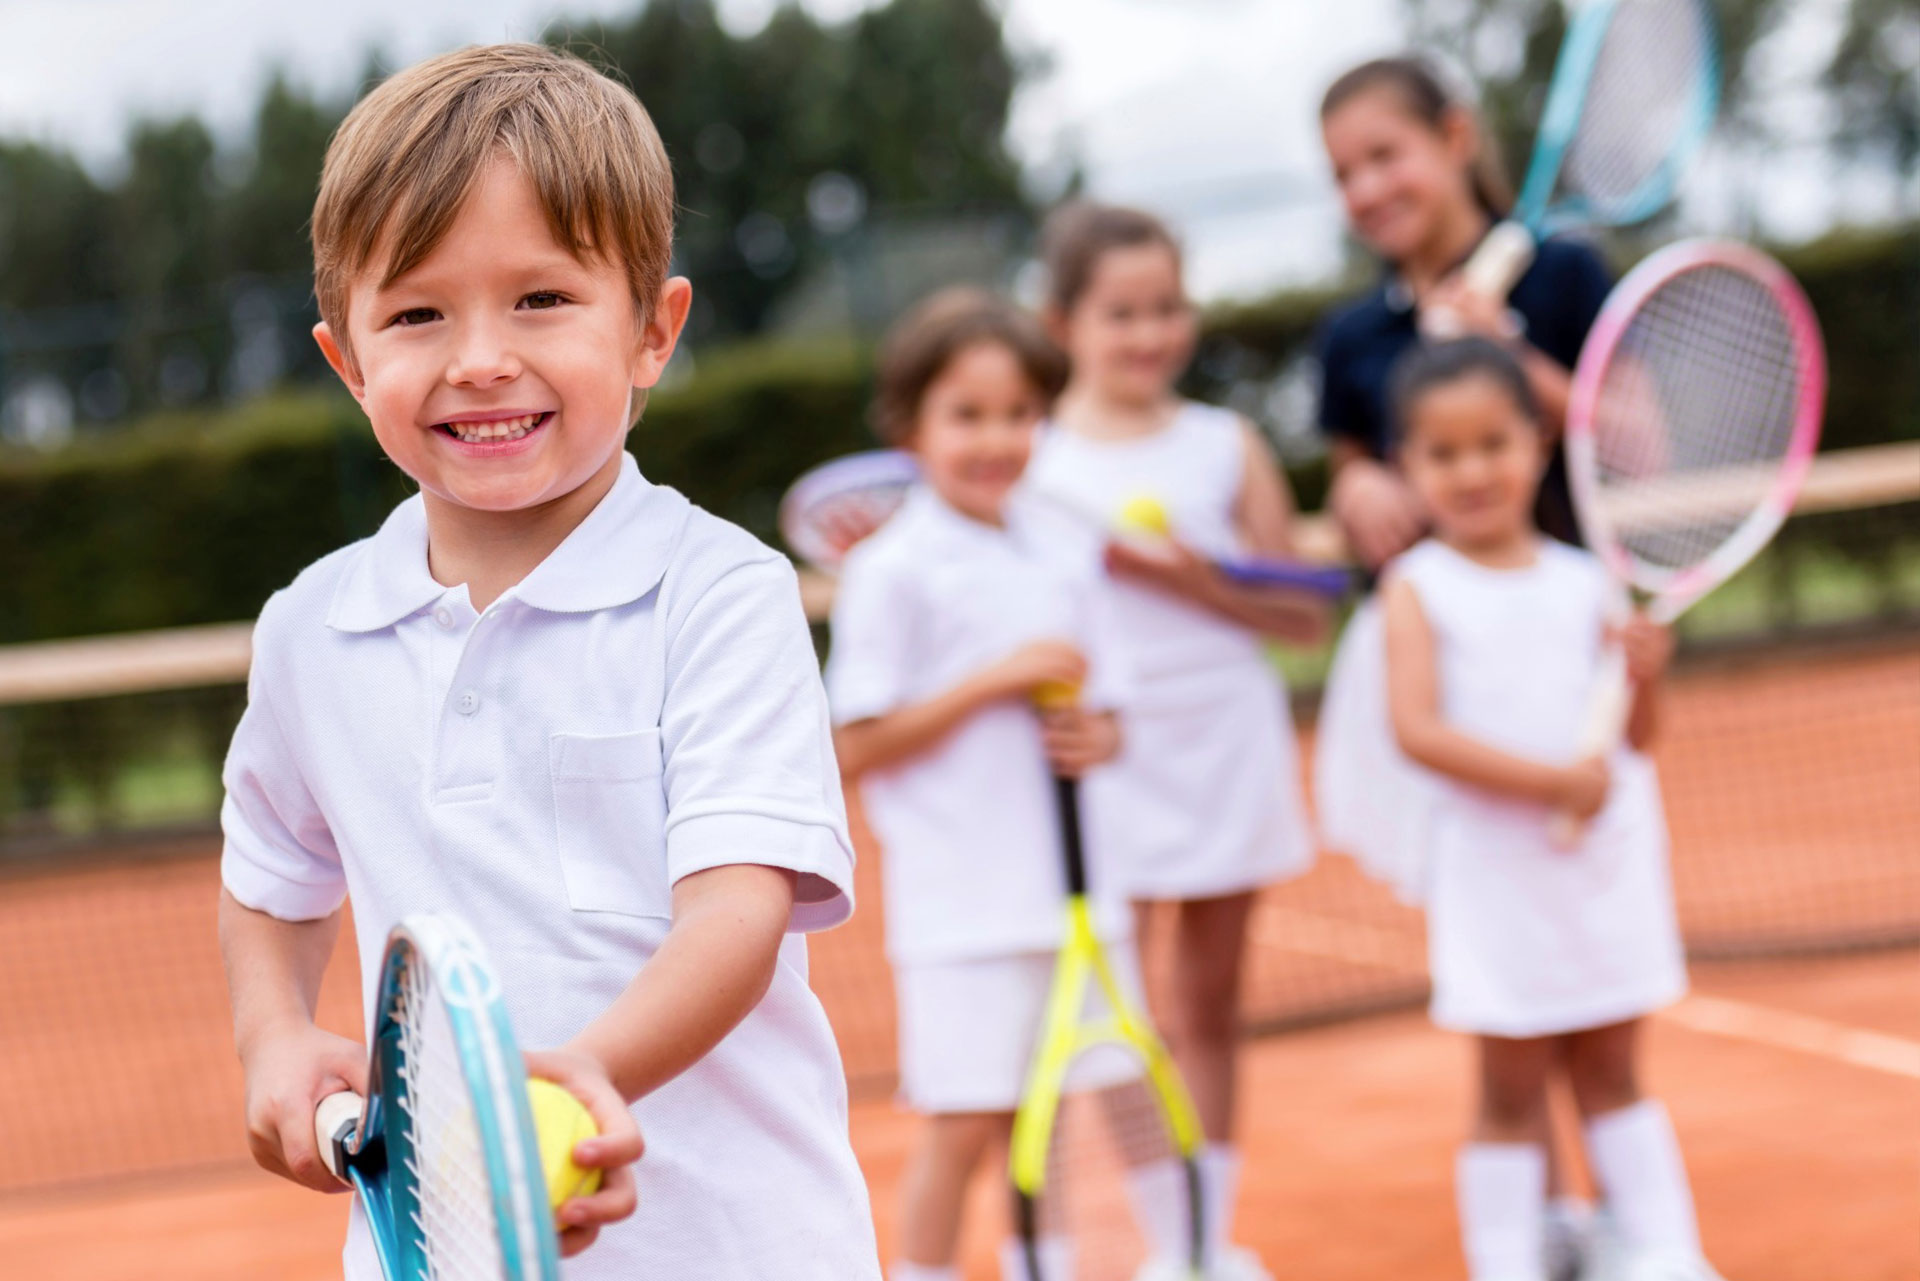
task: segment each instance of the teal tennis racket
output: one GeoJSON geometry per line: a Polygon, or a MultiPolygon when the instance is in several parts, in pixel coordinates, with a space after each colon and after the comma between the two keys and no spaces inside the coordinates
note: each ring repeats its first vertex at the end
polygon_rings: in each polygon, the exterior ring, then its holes
{"type": "Polygon", "coordinates": [[[1511,217],[1492,230],[1462,269],[1465,282],[1483,296],[1504,301],[1532,261],[1540,239],[1582,226],[1627,226],[1647,219],[1670,202],[1683,171],[1710,130],[1719,101],[1720,61],[1716,20],[1708,0],[1585,0],[1575,6],[1560,49],[1526,177],[1511,217]]]}
{"type": "Polygon", "coordinates": [[[560,1281],[560,1261],[522,1060],[511,1030],[496,975],[468,927],[448,915],[421,914],[406,918],[389,936],[379,986],[366,1100],[345,1092],[322,1100],[315,1116],[320,1152],[329,1169],[356,1189],[367,1213],[385,1281],[560,1281]]]}

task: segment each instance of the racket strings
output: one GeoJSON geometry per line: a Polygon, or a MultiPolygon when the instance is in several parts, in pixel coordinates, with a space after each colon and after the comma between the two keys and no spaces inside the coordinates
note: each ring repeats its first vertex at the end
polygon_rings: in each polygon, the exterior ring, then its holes
{"type": "Polygon", "coordinates": [[[1602,216],[1615,207],[1626,216],[1644,188],[1660,174],[1698,120],[1700,97],[1709,91],[1715,63],[1714,42],[1708,16],[1698,0],[1619,0],[1592,66],[1579,122],[1561,163],[1561,182],[1596,206],[1602,216]]]}
{"type": "Polygon", "coordinates": [[[412,1151],[406,1164],[414,1185],[413,1227],[432,1281],[456,1281],[505,1275],[484,1151],[451,1020],[424,964],[410,964],[401,987],[401,1007],[396,1015],[401,1034],[401,1077],[405,1084],[401,1105],[412,1151]]]}
{"type": "MultiPolygon", "coordinates": [[[[1190,1206],[1187,1199],[1186,1168],[1159,1100],[1139,1075],[1118,1084],[1072,1091],[1063,1097],[1049,1145],[1047,1188],[1039,1203],[1037,1219],[1042,1237],[1069,1238],[1075,1255],[1073,1281],[1130,1281],[1149,1259],[1185,1260],[1192,1247],[1190,1206]]],[[[1097,1048],[1086,1068],[1110,1079],[1119,1068],[1097,1048]]]]}
{"type": "Polygon", "coordinates": [[[1622,337],[1596,397],[1594,439],[1602,504],[1614,533],[1640,565],[1669,573],[1703,563],[1766,507],[1795,436],[1802,376],[1793,329],[1773,291],[1743,272],[1711,265],[1676,277],[1649,297],[1622,337]]]}

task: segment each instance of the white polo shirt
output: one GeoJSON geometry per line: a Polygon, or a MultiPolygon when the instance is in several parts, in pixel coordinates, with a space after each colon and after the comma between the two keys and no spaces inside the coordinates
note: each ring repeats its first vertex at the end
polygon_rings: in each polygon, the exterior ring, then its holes
{"type": "MultiPolygon", "coordinates": [[[[1010,503],[1004,528],[973,521],[919,485],[882,529],[855,547],[842,568],[833,616],[827,679],[834,720],[845,725],[930,699],[1034,640],[1059,639],[1078,643],[1089,660],[1086,706],[1117,709],[1127,696],[1126,671],[1116,652],[1094,540],[1027,500],[1010,503]]],[[[888,953],[897,964],[934,963],[1052,949],[1059,942],[1065,889],[1055,797],[1035,710],[1024,700],[1009,699],[983,708],[922,754],[861,776],[865,813],[882,845],[888,953]]],[[[1127,937],[1131,916],[1101,871],[1102,815],[1083,803],[1084,836],[1099,922],[1108,938],[1127,937]]]]}
{"type": "MultiPolygon", "coordinates": [[[[270,600],[258,623],[248,705],[226,762],[224,884],[242,903],[288,921],[324,917],[351,896],[369,1019],[385,935],[401,916],[424,909],[456,912],[475,927],[502,975],[517,1037],[529,1049],[559,1045],[608,1008],[668,934],[676,879],[720,864],[764,863],[800,873],[793,930],[829,928],[851,913],[852,859],[826,707],[791,565],[742,531],[643,479],[630,457],[609,494],[544,562],[481,614],[427,572],[425,514],[419,497],[401,504],[375,536],[321,559],[270,600]]],[[[755,1011],[699,1064],[633,1107],[648,1148],[637,1169],[640,1208],[566,1268],[573,1281],[651,1276],[726,1281],[841,1281],[879,1277],[867,1195],[848,1140],[844,1075],[831,1030],[808,984],[805,940],[787,938],[770,990],[755,1011]]],[[[346,1252],[346,1277],[376,1281],[379,1270],[357,1205],[346,1252]]]]}

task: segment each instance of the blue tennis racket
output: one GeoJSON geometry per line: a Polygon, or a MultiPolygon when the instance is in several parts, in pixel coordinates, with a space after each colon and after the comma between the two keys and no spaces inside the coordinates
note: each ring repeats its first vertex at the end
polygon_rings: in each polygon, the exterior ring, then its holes
{"type": "Polygon", "coordinates": [[[321,1101],[315,1117],[320,1152],[329,1169],[354,1186],[364,1204],[386,1281],[560,1281],[559,1254],[520,1052],[512,1034],[496,976],[471,930],[449,915],[422,914],[408,917],[392,931],[384,954],[370,1060],[368,1098],[340,1092],[321,1101]]]}
{"type": "Polygon", "coordinates": [[[1463,268],[1464,281],[1480,295],[1504,301],[1531,263],[1539,240],[1579,226],[1627,226],[1649,218],[1670,202],[1683,170],[1710,130],[1719,100],[1720,60],[1716,22],[1709,0],[1586,0],[1574,10],[1559,53],[1526,177],[1510,219],[1495,226],[1463,268]]]}

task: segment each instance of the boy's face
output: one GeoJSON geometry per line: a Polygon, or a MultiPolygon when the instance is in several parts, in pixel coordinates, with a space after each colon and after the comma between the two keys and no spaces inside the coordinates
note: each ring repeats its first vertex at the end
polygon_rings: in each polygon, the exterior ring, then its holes
{"type": "Polygon", "coordinates": [[[504,157],[488,166],[442,241],[418,266],[382,288],[384,252],[353,282],[346,314],[354,360],[347,362],[325,322],[314,330],[322,349],[367,414],[383,450],[434,501],[475,512],[508,513],[540,508],[601,479],[610,485],[630,425],[633,390],[656,383],[677,341],[691,294],[685,279],[666,282],[652,317],[641,323],[622,267],[590,257],[583,263],[555,242],[532,184],[504,157]]]}

